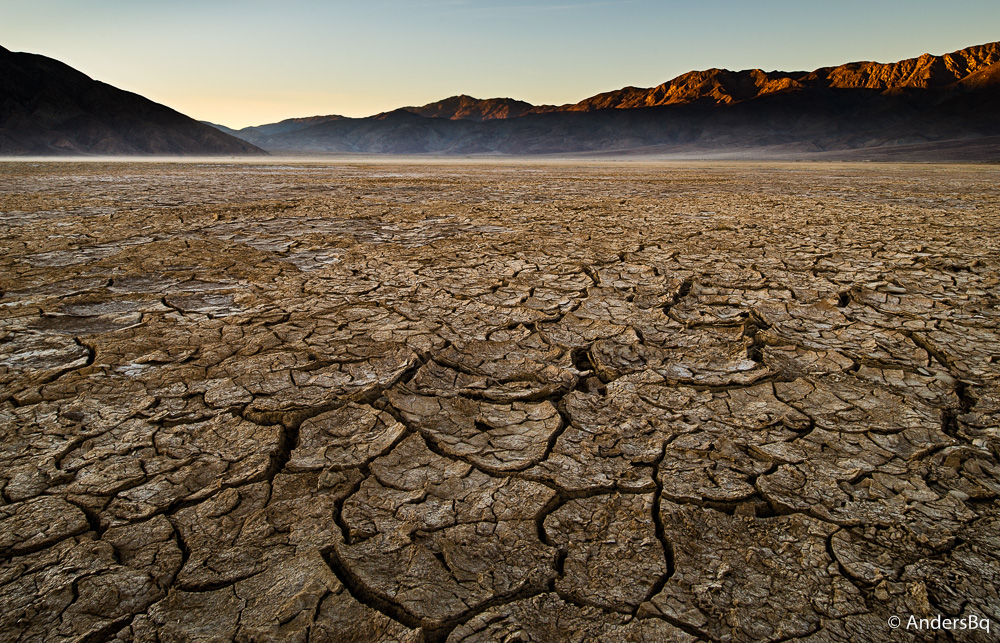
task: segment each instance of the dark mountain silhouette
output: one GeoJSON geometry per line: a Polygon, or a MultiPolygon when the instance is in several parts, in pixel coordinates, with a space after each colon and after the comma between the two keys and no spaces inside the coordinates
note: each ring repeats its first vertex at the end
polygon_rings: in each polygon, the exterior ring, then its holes
{"type": "Polygon", "coordinates": [[[35,54],[11,52],[0,46],[0,155],[53,155],[74,154],[119,155],[250,155],[267,153],[253,145],[140,96],[92,79],[80,72],[56,60],[35,54]]]}
{"type": "Polygon", "coordinates": [[[462,95],[420,107],[408,107],[366,118],[316,117],[239,130],[233,134],[271,151],[289,153],[502,154],[659,154],[724,157],[876,158],[887,160],[947,159],[1000,161],[1000,148],[988,142],[1000,134],[1000,43],[990,43],[939,56],[926,55],[894,63],[858,62],[806,72],[731,71],[718,69],[690,72],[652,89],[627,88],[594,96],[572,105],[534,106],[510,99],[477,99],[462,95]]]}

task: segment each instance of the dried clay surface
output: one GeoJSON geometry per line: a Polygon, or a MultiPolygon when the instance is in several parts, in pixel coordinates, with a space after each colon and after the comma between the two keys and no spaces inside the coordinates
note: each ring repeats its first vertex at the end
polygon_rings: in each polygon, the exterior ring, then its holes
{"type": "Polygon", "coordinates": [[[1000,177],[995,167],[581,163],[270,162],[255,163],[9,163],[0,165],[0,641],[734,641],[993,640],[1000,623],[1000,177]],[[904,628],[908,615],[990,619],[995,631],[915,631],[904,628]]]}

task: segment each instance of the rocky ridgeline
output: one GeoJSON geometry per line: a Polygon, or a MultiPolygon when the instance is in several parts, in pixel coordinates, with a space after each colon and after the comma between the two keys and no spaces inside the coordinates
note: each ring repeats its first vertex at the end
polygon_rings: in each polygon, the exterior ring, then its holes
{"type": "Polygon", "coordinates": [[[892,63],[854,62],[807,72],[766,71],[759,69],[735,71],[716,68],[685,73],[654,88],[629,87],[596,95],[572,105],[536,107],[537,112],[560,111],[589,111],[601,109],[629,109],[699,102],[729,104],[775,93],[808,90],[875,90],[883,92],[898,92],[902,90],[938,90],[973,81],[977,75],[995,68],[1000,61],[1000,41],[967,48],[939,56],[928,54],[892,63]]]}
{"type": "MultiPolygon", "coordinates": [[[[0,631],[2,640],[253,641],[786,641],[912,640],[913,632],[888,628],[891,616],[989,618],[1000,627],[1000,468],[1000,321],[996,215],[1000,196],[993,170],[923,167],[448,166],[7,164],[0,200],[4,218],[0,308],[0,631]]],[[[990,634],[965,631],[955,638],[988,641],[990,634]]]]}

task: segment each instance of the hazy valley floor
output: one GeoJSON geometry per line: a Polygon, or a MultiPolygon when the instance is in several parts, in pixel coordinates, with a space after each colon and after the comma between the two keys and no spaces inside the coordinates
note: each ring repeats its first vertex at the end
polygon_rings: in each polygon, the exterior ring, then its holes
{"type": "Polygon", "coordinates": [[[1000,618],[1000,171],[990,167],[820,164],[488,163],[447,164],[297,163],[0,163],[0,641],[260,641],[732,641],[994,640],[1000,618]],[[905,629],[909,615],[990,618],[993,631],[918,632],[905,629]]]}

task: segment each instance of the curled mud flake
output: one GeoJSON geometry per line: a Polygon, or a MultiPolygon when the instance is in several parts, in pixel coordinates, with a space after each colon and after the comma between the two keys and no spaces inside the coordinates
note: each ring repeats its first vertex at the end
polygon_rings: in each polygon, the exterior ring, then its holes
{"type": "Polygon", "coordinates": [[[554,494],[544,486],[512,478],[494,478],[433,453],[416,434],[371,465],[372,474],[345,503],[342,516],[347,531],[335,547],[336,556],[361,591],[371,593],[432,628],[440,627],[491,601],[531,589],[541,589],[554,575],[555,550],[540,541],[534,517],[554,494]]]}
{"type": "Polygon", "coordinates": [[[72,493],[113,497],[106,510],[110,521],[143,519],[165,511],[179,503],[201,500],[223,489],[264,478],[279,453],[283,438],[281,427],[257,425],[227,413],[208,420],[160,428],[141,422],[136,423],[135,431],[122,436],[132,441],[129,447],[108,445],[109,449],[119,453],[102,458],[85,457],[75,479],[67,489],[72,493]]]}
{"type": "Polygon", "coordinates": [[[287,465],[290,471],[299,471],[353,467],[365,464],[384,452],[400,439],[407,429],[389,414],[364,405],[349,403],[339,409],[318,415],[305,421],[299,428],[299,440],[287,465]]]}
{"type": "Polygon", "coordinates": [[[515,471],[524,470],[544,458],[550,441],[563,426],[563,421],[555,407],[548,401],[537,403],[515,402],[508,404],[492,404],[459,397],[439,398],[411,395],[393,391],[387,395],[390,402],[412,426],[424,433],[445,453],[464,458],[487,471],[515,471]]]}
{"type": "Polygon", "coordinates": [[[864,597],[847,582],[827,570],[831,560],[826,547],[827,540],[837,527],[800,515],[759,518],[727,515],[718,511],[664,501],[660,504],[665,536],[673,545],[674,573],[646,609],[717,639],[756,640],[776,641],[812,633],[824,618],[865,611],[864,597]]]}
{"type": "Polygon", "coordinates": [[[656,535],[652,516],[653,500],[651,495],[632,495],[611,494],[571,500],[547,517],[544,524],[551,541],[565,551],[562,575],[556,580],[555,589],[577,601],[622,612],[631,612],[640,605],[657,582],[667,574],[666,554],[656,535]]]}
{"type": "Polygon", "coordinates": [[[5,634],[33,640],[67,640],[90,637],[101,638],[146,609],[166,593],[154,577],[155,571],[120,563],[117,559],[115,549],[108,543],[83,536],[63,540],[48,548],[12,558],[0,564],[0,575],[11,580],[0,587],[0,598],[5,606],[0,616],[0,628],[5,634]]]}
{"type": "Polygon", "coordinates": [[[0,507],[0,556],[6,557],[22,554],[43,548],[61,540],[88,530],[89,526],[86,516],[80,509],[61,498],[44,496],[22,502],[0,507]]]}

